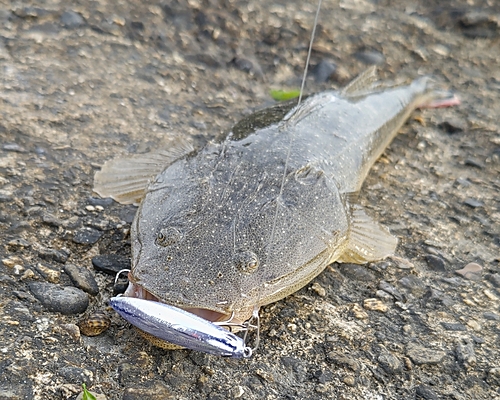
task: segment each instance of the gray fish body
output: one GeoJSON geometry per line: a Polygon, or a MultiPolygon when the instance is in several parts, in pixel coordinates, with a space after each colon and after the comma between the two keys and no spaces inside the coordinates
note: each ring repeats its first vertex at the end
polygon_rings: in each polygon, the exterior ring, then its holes
{"type": "MultiPolygon", "coordinates": [[[[394,250],[396,242],[386,231],[377,229],[360,208],[350,202],[350,194],[358,191],[370,168],[416,106],[432,98],[423,78],[411,85],[372,93],[351,95],[330,91],[311,96],[285,116],[286,108],[277,113],[271,109],[267,125],[260,120],[254,124],[252,116],[239,123],[223,142],[210,144],[196,154],[192,153],[175,161],[156,176],[146,190],[132,227],[132,262],[131,281],[166,303],[186,309],[200,308],[227,315],[235,312],[240,321],[248,318],[253,309],[280,299],[304,286],[333,261],[365,262],[381,258],[394,250]],[[364,249],[358,238],[371,235],[382,236],[380,252],[364,249]],[[353,233],[368,227],[369,232],[361,233],[355,241],[353,233]]],[[[258,115],[266,117],[266,111],[258,115]]]]}

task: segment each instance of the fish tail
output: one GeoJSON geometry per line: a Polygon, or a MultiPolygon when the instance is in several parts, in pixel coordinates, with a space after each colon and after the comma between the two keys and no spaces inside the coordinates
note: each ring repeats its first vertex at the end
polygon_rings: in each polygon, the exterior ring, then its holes
{"type": "Polygon", "coordinates": [[[414,81],[411,86],[416,92],[421,94],[417,97],[416,108],[439,108],[455,106],[460,104],[460,99],[457,94],[445,88],[432,77],[430,76],[425,76],[414,81]]]}

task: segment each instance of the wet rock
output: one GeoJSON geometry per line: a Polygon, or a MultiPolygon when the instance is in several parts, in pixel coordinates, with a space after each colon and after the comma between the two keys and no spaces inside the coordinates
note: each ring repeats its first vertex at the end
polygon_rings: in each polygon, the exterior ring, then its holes
{"type": "Polygon", "coordinates": [[[67,382],[81,385],[83,382],[87,385],[92,385],[94,378],[94,373],[87,369],[70,366],[67,366],[60,368],[58,372],[60,376],[62,376],[67,382]]]}
{"type": "Polygon", "coordinates": [[[39,257],[45,260],[50,261],[55,261],[61,263],[65,263],[70,255],[64,250],[59,250],[47,248],[39,248],[38,253],[39,257]]]}
{"type": "Polygon", "coordinates": [[[467,166],[471,166],[479,169],[483,169],[485,167],[483,163],[477,160],[469,158],[470,159],[466,159],[464,163],[467,166]]]}
{"type": "Polygon", "coordinates": [[[407,347],[406,354],[411,360],[414,363],[418,365],[429,364],[438,364],[442,361],[446,354],[443,351],[431,349],[414,343],[410,343],[407,347]]]}
{"type": "Polygon", "coordinates": [[[74,234],[73,241],[74,242],[78,244],[93,244],[97,242],[101,237],[103,233],[100,231],[92,228],[86,227],[79,230],[74,234]]]}
{"type": "Polygon", "coordinates": [[[94,276],[91,271],[84,267],[71,264],[66,264],[64,268],[65,273],[69,276],[74,285],[78,288],[94,296],[99,293],[99,288],[96,281],[94,276]]]}
{"type": "Polygon", "coordinates": [[[425,385],[420,385],[416,387],[416,392],[417,398],[428,400],[438,400],[439,398],[435,392],[429,387],[425,385]]]}
{"type": "Polygon", "coordinates": [[[477,359],[475,353],[474,349],[473,342],[469,340],[465,340],[458,344],[455,351],[457,360],[461,363],[468,368],[473,368],[476,364],[477,359]]]}
{"type": "Polygon", "coordinates": [[[11,152],[24,153],[26,152],[26,149],[19,145],[15,143],[9,143],[2,145],[2,149],[5,151],[11,152]]]}
{"type": "Polygon", "coordinates": [[[74,314],[78,314],[84,312],[88,306],[88,295],[79,289],[72,287],[63,287],[54,284],[42,282],[31,282],[29,286],[30,291],[41,304],[50,311],[69,315],[74,314]]]}
{"type": "Polygon", "coordinates": [[[332,75],[336,72],[337,68],[336,64],[332,61],[327,59],[323,59],[310,71],[313,75],[316,82],[321,83],[328,81],[332,75]]]}
{"type": "Polygon", "coordinates": [[[114,202],[115,201],[111,198],[101,198],[89,197],[88,199],[88,203],[91,205],[96,206],[100,206],[104,207],[112,205],[114,202]]]}
{"type": "Polygon", "coordinates": [[[455,323],[441,322],[441,324],[445,330],[450,331],[467,331],[467,327],[464,325],[459,323],[455,323]]]}
{"type": "Polygon", "coordinates": [[[462,203],[472,208],[479,208],[484,206],[484,203],[476,199],[470,198],[468,198],[462,203]]]}
{"type": "Polygon", "coordinates": [[[476,263],[468,263],[463,269],[457,270],[454,272],[460,275],[469,280],[471,280],[476,281],[481,279],[481,278],[483,267],[476,263]]]}
{"type": "Polygon", "coordinates": [[[78,13],[73,11],[65,11],[61,16],[60,20],[63,26],[69,29],[74,29],[82,26],[85,25],[85,21],[82,16],[78,13]]]}
{"type": "Polygon", "coordinates": [[[130,269],[130,259],[124,256],[116,254],[105,254],[103,255],[99,255],[92,258],[92,263],[95,269],[102,272],[115,276],[118,272],[124,269],[130,269]]]}

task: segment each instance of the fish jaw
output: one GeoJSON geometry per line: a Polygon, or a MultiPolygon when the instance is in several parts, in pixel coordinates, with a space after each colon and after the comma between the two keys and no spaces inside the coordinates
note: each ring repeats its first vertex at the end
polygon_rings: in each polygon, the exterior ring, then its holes
{"type": "Polygon", "coordinates": [[[238,358],[247,358],[251,356],[253,350],[246,345],[243,339],[224,329],[196,315],[181,309],[162,303],[136,298],[121,296],[111,298],[111,306],[125,319],[133,325],[145,332],[164,341],[186,348],[214,355],[238,358]]]}

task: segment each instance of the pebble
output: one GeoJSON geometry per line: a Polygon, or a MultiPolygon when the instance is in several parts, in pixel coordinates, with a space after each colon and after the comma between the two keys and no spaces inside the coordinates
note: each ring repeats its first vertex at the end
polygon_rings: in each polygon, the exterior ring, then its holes
{"type": "Polygon", "coordinates": [[[102,232],[92,228],[86,227],[75,232],[73,239],[73,242],[79,244],[93,244],[97,242],[101,237],[103,233],[102,232]]]}
{"type": "Polygon", "coordinates": [[[122,400],[141,400],[145,399],[152,400],[161,400],[173,398],[173,397],[168,387],[162,383],[158,382],[154,382],[147,388],[126,388],[123,394],[122,400]]]}
{"type": "Polygon", "coordinates": [[[99,293],[99,288],[92,272],[86,268],[82,266],[78,266],[73,264],[66,264],[64,268],[65,273],[69,276],[74,285],[78,288],[94,296],[99,293]]]}
{"type": "Polygon", "coordinates": [[[344,355],[346,354],[336,352],[334,351],[330,351],[326,356],[328,361],[342,367],[347,367],[353,371],[354,372],[355,372],[359,371],[361,367],[360,368],[359,362],[351,357],[344,355]]]}
{"type": "Polygon", "coordinates": [[[477,360],[474,349],[473,342],[470,340],[463,340],[465,341],[458,344],[455,351],[457,360],[461,363],[468,368],[473,368],[476,364],[477,360]]]}
{"type": "Polygon", "coordinates": [[[89,204],[94,206],[105,207],[113,204],[114,202],[115,201],[111,198],[101,198],[89,197],[87,200],[89,204]]]}
{"type": "Polygon", "coordinates": [[[23,261],[20,257],[16,256],[10,256],[10,257],[3,259],[2,260],[2,264],[7,267],[12,268],[16,265],[23,265],[23,261]]]}
{"type": "Polygon", "coordinates": [[[423,399],[428,400],[438,400],[439,398],[435,392],[429,387],[425,385],[420,385],[416,387],[416,395],[423,399]]]}
{"type": "Polygon", "coordinates": [[[347,385],[352,387],[355,386],[355,377],[351,375],[348,375],[343,378],[343,382],[347,385]]]}
{"type": "Polygon", "coordinates": [[[465,119],[455,118],[450,118],[438,124],[438,127],[446,132],[450,134],[454,134],[456,133],[465,131],[468,127],[467,125],[467,121],[465,119]]]}
{"type": "Polygon", "coordinates": [[[11,240],[7,243],[8,247],[13,248],[21,249],[25,248],[29,248],[31,245],[29,242],[21,238],[16,238],[11,240]]]}
{"type": "Polygon", "coordinates": [[[398,373],[402,371],[402,364],[398,358],[384,348],[377,360],[380,366],[386,373],[390,374],[394,374],[398,373]]]}
{"type": "Polygon", "coordinates": [[[477,281],[481,279],[481,274],[483,269],[482,266],[476,263],[468,263],[463,269],[457,270],[455,272],[460,275],[469,280],[477,281]]]}
{"type": "Polygon", "coordinates": [[[356,318],[361,320],[370,318],[369,317],[368,315],[361,307],[361,306],[356,303],[355,303],[352,308],[353,313],[355,317],[356,318]]]}
{"type": "Polygon", "coordinates": [[[40,264],[37,264],[35,268],[37,272],[41,274],[48,282],[55,283],[59,283],[60,279],[60,271],[57,269],[52,268],[39,263],[40,264]]]}
{"type": "Polygon", "coordinates": [[[320,297],[324,297],[326,294],[326,290],[317,282],[315,282],[311,287],[312,290],[317,293],[320,297]]]}
{"type": "Polygon", "coordinates": [[[500,316],[497,314],[493,312],[488,312],[490,311],[483,313],[483,317],[488,320],[499,321],[500,321],[500,316]]]}
{"type": "Polygon", "coordinates": [[[334,74],[337,69],[336,64],[332,61],[327,59],[323,59],[310,71],[313,75],[316,82],[321,83],[328,81],[330,77],[334,74]]]}
{"type": "Polygon", "coordinates": [[[399,283],[404,287],[410,290],[412,294],[416,295],[417,296],[421,296],[426,290],[426,286],[422,281],[422,280],[413,275],[407,275],[399,280],[399,283]]]}
{"type": "Polygon", "coordinates": [[[382,290],[387,293],[394,297],[396,300],[401,302],[406,300],[405,296],[399,292],[396,288],[387,282],[385,281],[380,281],[379,286],[378,286],[380,290],[382,290]]]}
{"type": "Polygon", "coordinates": [[[61,16],[60,20],[63,26],[69,29],[74,29],[82,26],[85,25],[85,21],[82,16],[78,13],[73,11],[65,11],[61,16]]]}
{"type": "Polygon", "coordinates": [[[345,264],[340,264],[339,267],[340,270],[343,275],[354,280],[365,282],[370,282],[376,280],[376,276],[365,267],[360,265],[347,263],[345,264]]]}
{"type": "Polygon", "coordinates": [[[411,359],[413,363],[418,365],[429,364],[438,364],[442,361],[445,356],[445,352],[438,350],[434,350],[414,343],[410,343],[407,347],[406,355],[411,359]]]}
{"type": "Polygon", "coordinates": [[[496,273],[498,274],[488,274],[486,277],[490,283],[491,282],[496,288],[500,288],[500,274],[496,273]]]}
{"type": "Polygon", "coordinates": [[[476,199],[471,198],[467,198],[463,203],[468,206],[472,208],[479,208],[484,206],[484,203],[476,199]]]}
{"type": "Polygon", "coordinates": [[[38,253],[39,257],[45,260],[54,261],[61,263],[65,263],[67,260],[69,256],[68,252],[65,250],[59,250],[47,248],[39,248],[38,253]]]}
{"type": "Polygon", "coordinates": [[[248,73],[252,76],[263,77],[264,75],[261,67],[256,59],[251,59],[243,57],[238,57],[238,56],[232,59],[231,64],[235,66],[238,69],[244,71],[248,73]]]}
{"type": "Polygon", "coordinates": [[[459,323],[455,323],[441,322],[441,324],[445,330],[450,331],[467,331],[467,327],[464,325],[459,323]]]}
{"type": "Polygon", "coordinates": [[[488,383],[489,384],[493,386],[500,387],[500,367],[493,367],[495,368],[491,368],[488,372],[487,379],[486,379],[488,383]]]}
{"type": "Polygon", "coordinates": [[[94,373],[87,369],[71,366],[65,366],[60,368],[58,372],[60,376],[61,376],[69,383],[80,384],[85,383],[87,386],[92,384],[94,380],[94,373]]]}
{"type": "Polygon", "coordinates": [[[124,256],[116,254],[106,254],[102,255],[99,255],[92,258],[92,263],[95,269],[108,274],[114,276],[121,270],[130,268],[130,259],[124,256]]]}
{"type": "Polygon", "coordinates": [[[87,294],[79,289],[74,287],[64,287],[50,283],[42,282],[32,282],[28,285],[31,292],[42,305],[50,311],[55,312],[59,312],[66,315],[77,314],[84,312],[88,306],[89,300],[87,294]]]}
{"type": "Polygon", "coordinates": [[[376,65],[384,63],[385,59],[384,55],[380,52],[375,50],[371,50],[365,49],[366,50],[361,50],[355,53],[354,57],[360,61],[368,65],[376,65]]]}
{"type": "Polygon", "coordinates": [[[99,335],[107,330],[111,326],[111,321],[108,316],[104,313],[100,311],[97,311],[90,314],[80,321],[78,324],[80,331],[83,335],[91,337],[99,335]]]}
{"type": "Polygon", "coordinates": [[[387,312],[388,310],[388,306],[378,299],[374,298],[364,299],[363,304],[364,308],[371,311],[387,312]]]}
{"type": "Polygon", "coordinates": [[[71,323],[69,323],[65,324],[55,325],[53,328],[53,332],[63,335],[67,335],[71,337],[75,342],[79,341],[81,336],[79,327],[75,324],[71,323]]]}
{"type": "Polygon", "coordinates": [[[440,272],[445,272],[446,270],[446,264],[444,259],[438,256],[430,254],[426,254],[424,258],[430,270],[440,272]]]}

